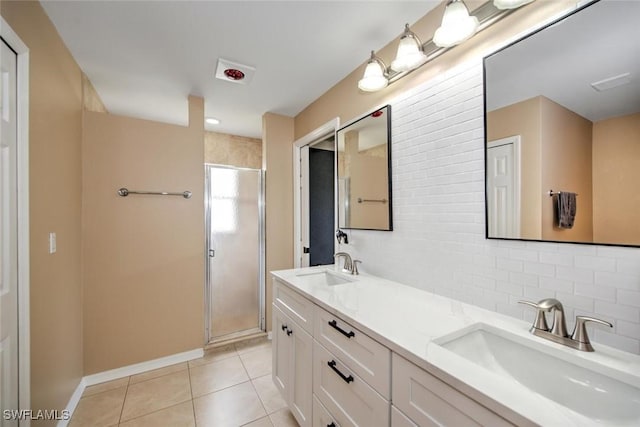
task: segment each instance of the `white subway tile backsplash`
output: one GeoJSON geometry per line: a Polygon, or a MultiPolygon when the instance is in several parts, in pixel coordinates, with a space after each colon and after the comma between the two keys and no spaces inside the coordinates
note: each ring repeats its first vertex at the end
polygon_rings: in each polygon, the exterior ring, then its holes
{"type": "Polygon", "coordinates": [[[591,284],[592,283],[584,283],[576,282],[574,285],[574,291],[576,295],[579,295],[612,302],[616,302],[616,297],[617,291],[615,287],[591,284]]]}
{"type": "Polygon", "coordinates": [[[539,255],[540,262],[557,265],[570,266],[574,266],[574,259],[573,255],[569,254],[565,254],[557,252],[548,252],[540,252],[539,255]]]}
{"type": "Polygon", "coordinates": [[[628,290],[640,291],[640,276],[636,275],[628,275],[616,273],[604,272],[595,272],[595,284],[599,285],[612,286],[628,290]]]}
{"type": "Polygon", "coordinates": [[[604,301],[597,300],[595,303],[595,314],[603,314],[611,316],[617,319],[624,320],[635,323],[640,323],[640,308],[636,307],[626,306],[620,304],[616,304],[604,301]]]}
{"type": "Polygon", "coordinates": [[[594,271],[590,270],[568,267],[560,266],[556,266],[556,277],[567,280],[572,280],[579,281],[583,283],[594,283],[594,271]]]}
{"type": "Polygon", "coordinates": [[[640,340],[640,324],[628,322],[621,320],[616,322],[616,331],[621,335],[631,338],[635,339],[640,340]]]}
{"type": "Polygon", "coordinates": [[[539,282],[540,288],[545,289],[552,290],[560,292],[569,293],[574,293],[574,286],[573,282],[566,280],[556,278],[552,277],[540,277],[539,282]]]}
{"type": "Polygon", "coordinates": [[[568,324],[573,327],[573,314],[593,315],[613,322],[616,326],[612,331],[590,326],[591,340],[640,354],[640,249],[604,246],[545,242],[485,240],[484,210],[484,129],[481,62],[442,73],[425,84],[402,95],[392,103],[392,166],[394,231],[389,233],[360,230],[350,232],[350,245],[341,247],[363,261],[362,270],[528,321],[533,321],[534,311],[516,303],[522,299],[537,301],[544,298],[557,297],[565,304],[568,324]]]}
{"type": "Polygon", "coordinates": [[[640,292],[624,290],[619,288],[617,291],[617,302],[622,305],[627,305],[636,307],[640,307],[640,292]]]}
{"type": "Polygon", "coordinates": [[[593,270],[614,272],[616,269],[616,258],[608,258],[600,256],[582,255],[576,255],[574,258],[575,267],[593,270]]]}

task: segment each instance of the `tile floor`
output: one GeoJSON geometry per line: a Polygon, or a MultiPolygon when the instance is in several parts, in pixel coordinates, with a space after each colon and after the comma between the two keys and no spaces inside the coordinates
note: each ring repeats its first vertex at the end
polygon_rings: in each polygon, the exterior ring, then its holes
{"type": "Polygon", "coordinates": [[[203,358],[88,387],[85,391],[70,422],[69,427],[111,427],[115,426],[130,427],[240,427],[298,427],[296,422],[271,380],[271,341],[261,338],[207,351],[203,358]]]}

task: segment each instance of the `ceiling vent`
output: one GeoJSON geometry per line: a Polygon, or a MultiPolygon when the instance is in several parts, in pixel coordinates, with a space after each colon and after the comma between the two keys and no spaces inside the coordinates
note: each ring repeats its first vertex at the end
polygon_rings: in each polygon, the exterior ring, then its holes
{"type": "Polygon", "coordinates": [[[620,75],[604,79],[597,82],[591,83],[591,85],[595,90],[600,92],[608,90],[627,84],[631,82],[630,73],[625,73],[620,75]]]}
{"type": "Polygon", "coordinates": [[[215,76],[218,79],[234,83],[246,85],[250,83],[255,73],[255,68],[253,67],[233,62],[225,59],[219,58],[217,64],[215,76]]]}

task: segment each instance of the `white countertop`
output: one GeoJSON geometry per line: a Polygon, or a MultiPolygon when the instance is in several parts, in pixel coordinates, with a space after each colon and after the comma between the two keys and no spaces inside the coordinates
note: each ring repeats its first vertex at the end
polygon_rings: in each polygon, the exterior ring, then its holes
{"type": "Polygon", "coordinates": [[[474,324],[482,323],[507,332],[534,345],[542,352],[552,352],[563,359],[579,366],[585,366],[640,389],[640,356],[594,343],[595,352],[581,352],[532,335],[528,331],[531,325],[527,322],[395,282],[364,274],[357,276],[343,275],[347,278],[356,280],[352,283],[333,286],[315,284],[298,276],[300,273],[325,270],[336,271],[333,265],[276,271],[270,273],[275,277],[328,311],[342,318],[399,354],[516,424],[537,424],[545,426],[636,425],[640,424],[624,422],[613,424],[589,418],[552,401],[513,380],[501,377],[435,344],[434,340],[474,324]]]}

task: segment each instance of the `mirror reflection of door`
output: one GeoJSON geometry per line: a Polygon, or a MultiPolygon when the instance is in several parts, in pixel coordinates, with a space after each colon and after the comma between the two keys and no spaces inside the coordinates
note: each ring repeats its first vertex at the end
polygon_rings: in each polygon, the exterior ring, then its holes
{"type": "Polygon", "coordinates": [[[520,234],[520,136],[513,137],[487,142],[487,198],[488,220],[489,235],[504,238],[517,238],[520,234]]]}
{"type": "Polygon", "coordinates": [[[333,264],[335,221],[334,196],[335,159],[334,134],[301,148],[301,205],[302,209],[301,226],[303,249],[301,266],[312,266],[333,264]]]}

